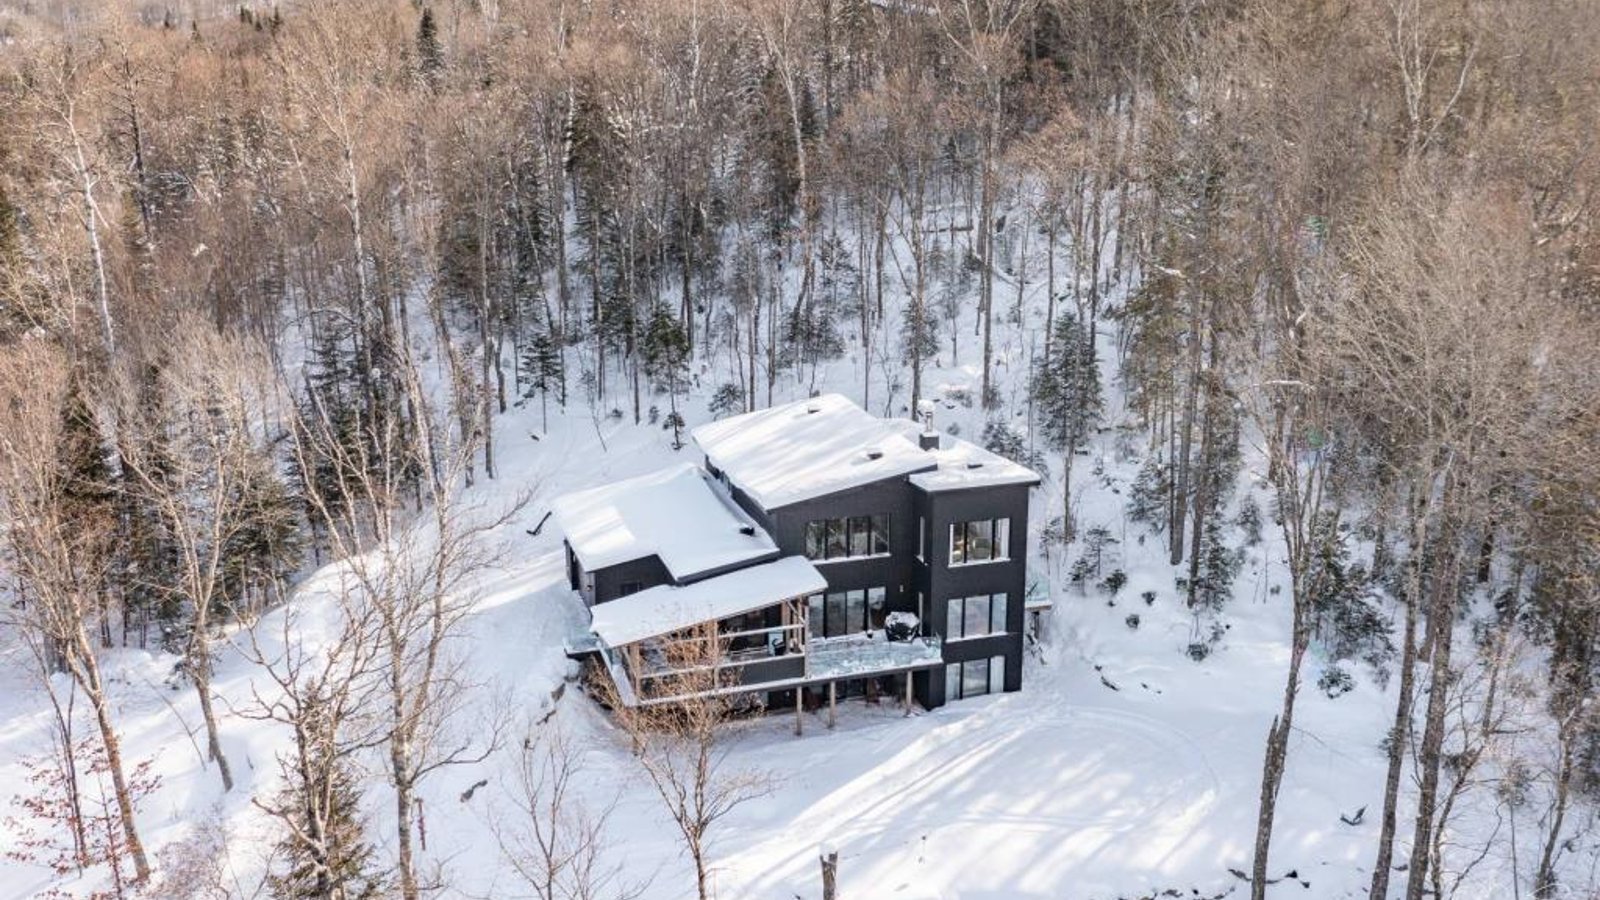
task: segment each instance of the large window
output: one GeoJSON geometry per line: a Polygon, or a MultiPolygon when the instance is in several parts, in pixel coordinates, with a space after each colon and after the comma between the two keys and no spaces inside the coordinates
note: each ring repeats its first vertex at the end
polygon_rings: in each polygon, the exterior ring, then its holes
{"type": "Polygon", "coordinates": [[[1003,633],[1006,631],[1008,597],[1004,592],[991,595],[981,595],[963,598],[951,598],[947,605],[946,639],[952,641],[1003,633]]]}
{"type": "Polygon", "coordinates": [[[948,664],[946,668],[946,700],[950,701],[1003,692],[1006,666],[1004,656],[995,656],[987,659],[948,664]]]}
{"type": "Polygon", "coordinates": [[[886,588],[882,587],[859,589],[815,594],[808,596],[809,622],[809,636],[813,638],[832,637],[863,632],[871,628],[881,627],[886,611],[886,588]]]}
{"type": "Polygon", "coordinates": [[[812,521],[807,524],[805,534],[805,553],[810,560],[823,561],[889,554],[888,516],[884,514],[873,515],[812,521]]]}
{"type": "Polygon", "coordinates": [[[955,523],[950,526],[950,566],[1004,560],[1008,558],[1010,538],[1010,518],[998,518],[955,523]]]}

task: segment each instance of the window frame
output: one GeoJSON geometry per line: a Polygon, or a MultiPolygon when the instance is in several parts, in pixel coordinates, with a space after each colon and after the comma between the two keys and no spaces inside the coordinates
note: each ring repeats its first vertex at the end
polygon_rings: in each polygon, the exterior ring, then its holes
{"type": "Polygon", "coordinates": [[[948,558],[948,566],[953,568],[962,566],[1011,561],[1009,554],[1010,544],[1010,516],[998,516],[990,518],[951,522],[948,558]],[[988,554],[986,558],[976,558],[974,544],[979,540],[988,541],[988,554]],[[986,526],[987,538],[975,533],[973,526],[986,526]]]}
{"type": "Polygon", "coordinates": [[[945,602],[945,620],[944,637],[947,642],[956,642],[1008,634],[1009,596],[1007,592],[996,592],[988,594],[977,594],[968,596],[948,598],[945,602]],[[972,613],[980,608],[982,613],[980,626],[983,630],[969,633],[968,625],[978,621],[979,617],[972,613]],[[999,628],[995,627],[997,620],[997,609],[999,628]]]}
{"type": "Polygon", "coordinates": [[[808,560],[816,564],[887,557],[893,554],[888,512],[842,516],[807,521],[804,528],[804,552],[808,560]],[[857,549],[864,549],[865,553],[856,553],[857,549]]]}
{"type": "Polygon", "coordinates": [[[979,659],[949,663],[945,667],[945,690],[947,702],[969,699],[1003,692],[1006,665],[1004,654],[979,659]]]}
{"type": "Polygon", "coordinates": [[[887,609],[887,585],[824,591],[811,594],[806,596],[808,621],[807,640],[847,636],[873,630],[874,598],[878,599],[880,609],[887,609]]]}

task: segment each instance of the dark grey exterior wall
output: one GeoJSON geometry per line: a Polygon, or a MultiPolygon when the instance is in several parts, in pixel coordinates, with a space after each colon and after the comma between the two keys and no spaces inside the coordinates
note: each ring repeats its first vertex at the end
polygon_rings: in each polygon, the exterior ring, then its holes
{"type": "MultiPolygon", "coordinates": [[[[946,642],[942,653],[947,664],[998,656],[1006,657],[1005,691],[1020,690],[1025,606],[1029,485],[1007,485],[922,494],[916,506],[927,521],[924,561],[917,564],[916,580],[926,599],[925,627],[946,638],[948,599],[1003,592],[1008,595],[1006,634],[946,642]],[[950,566],[949,562],[949,529],[953,523],[1003,517],[1011,519],[1007,561],[950,566]]],[[[945,702],[944,671],[934,669],[917,680],[918,700],[930,708],[945,702]]]]}
{"type": "Polygon", "coordinates": [[[638,582],[642,589],[673,583],[670,573],[657,555],[650,556],[595,570],[588,574],[592,576],[592,590],[580,590],[586,603],[591,605],[617,599],[621,594],[621,585],[631,582],[638,582]]]}
{"type": "Polygon", "coordinates": [[[805,525],[815,520],[884,514],[889,518],[889,555],[836,561],[813,561],[818,571],[827,579],[829,590],[836,591],[882,586],[886,588],[886,609],[915,611],[914,589],[911,567],[916,536],[916,518],[912,511],[912,490],[903,477],[880,481],[788,505],[766,513],[770,523],[769,532],[783,555],[805,555],[805,525]]]}

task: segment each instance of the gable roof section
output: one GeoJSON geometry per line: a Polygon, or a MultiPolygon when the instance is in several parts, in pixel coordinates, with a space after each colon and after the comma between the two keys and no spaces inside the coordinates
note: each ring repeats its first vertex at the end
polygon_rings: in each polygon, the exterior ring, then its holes
{"type": "Polygon", "coordinates": [[[804,557],[792,556],[767,563],[751,566],[684,586],[663,585],[593,606],[591,630],[606,645],[614,648],[774,605],[784,600],[825,590],[827,581],[804,557]]]}
{"type": "Polygon", "coordinates": [[[734,505],[697,465],[685,463],[648,474],[557,497],[552,506],[553,516],[585,570],[592,571],[656,554],[677,582],[701,574],[778,555],[777,547],[767,534],[734,505]]]}
{"type": "Polygon", "coordinates": [[[750,495],[762,508],[768,510],[893,477],[935,468],[936,462],[901,432],[839,394],[826,394],[813,398],[764,409],[699,426],[691,434],[710,462],[750,495]]]}

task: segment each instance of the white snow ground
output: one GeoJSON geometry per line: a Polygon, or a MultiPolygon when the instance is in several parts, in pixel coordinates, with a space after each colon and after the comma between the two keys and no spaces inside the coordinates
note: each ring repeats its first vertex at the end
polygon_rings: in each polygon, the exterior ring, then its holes
{"type": "MultiPolygon", "coordinates": [[[[1263,738],[1278,705],[1287,657],[1287,613],[1269,548],[1256,548],[1238,580],[1222,647],[1202,664],[1184,656],[1194,623],[1178,599],[1161,537],[1140,539],[1121,512],[1138,459],[1118,459],[1116,432],[1107,432],[1073,468],[1080,529],[1104,524],[1121,542],[1111,550],[1130,578],[1117,598],[1065,587],[1063,559],[1033,559],[1030,578],[1055,601],[1039,651],[1029,655],[1021,693],[963,701],[907,718],[893,705],[844,704],[836,731],[807,714],[805,736],[794,738],[790,715],[742,723],[729,763],[771,772],[776,791],[740,809],[714,836],[717,896],[726,900],[810,900],[820,895],[816,855],[822,841],[839,848],[842,896],[862,900],[1109,900],[1176,888],[1185,897],[1247,891],[1227,870],[1249,868],[1263,738]]],[[[558,493],[646,472],[693,454],[672,452],[669,433],[625,419],[593,421],[582,405],[552,416],[550,432],[534,440],[540,419],[537,401],[499,421],[500,481],[476,491],[492,501],[511,487],[533,489],[535,499],[502,531],[507,563],[482,575],[480,600],[457,649],[482,684],[461,727],[472,729],[497,702],[531,718],[543,715],[572,669],[561,649],[583,614],[565,588],[559,534],[528,535],[558,493]]],[[[191,687],[163,687],[173,659],[130,649],[113,654],[108,667],[128,760],[152,759],[164,782],[140,813],[145,839],[156,850],[202,831],[226,833],[230,878],[250,897],[274,837],[248,798],[275,790],[274,752],[285,738],[269,726],[227,714],[221,731],[240,784],[227,796],[196,752],[199,717],[191,687]]],[[[1392,701],[1357,667],[1357,690],[1332,701],[1314,689],[1321,662],[1309,660],[1274,842],[1273,873],[1297,872],[1270,896],[1313,900],[1364,896],[1381,798],[1383,760],[1379,749],[1392,701]],[[1359,827],[1339,822],[1365,805],[1369,814],[1359,827]]],[[[692,868],[674,840],[670,822],[605,717],[578,690],[565,690],[553,717],[586,748],[586,793],[598,803],[616,799],[612,840],[629,877],[650,880],[646,898],[673,900],[693,896],[692,868]]],[[[483,763],[446,770],[424,784],[428,866],[443,868],[451,897],[524,897],[498,853],[489,820],[504,816],[517,738],[483,763]],[[464,803],[459,795],[482,778],[490,784],[464,803]]],[[[26,672],[27,657],[7,635],[0,655],[0,802],[24,789],[24,759],[45,750],[48,732],[44,700],[26,672]]],[[[291,607],[291,639],[311,647],[321,638],[333,572],[325,569],[304,581],[291,607]]],[[[1028,348],[1016,328],[1005,327],[996,339],[1001,387],[1010,411],[1020,410],[1028,348]]],[[[1457,896],[1463,900],[1510,896],[1510,856],[1501,848],[1480,863],[1457,896]]],[[[370,833],[382,853],[391,852],[392,798],[374,757],[366,783],[370,833]]],[[[246,706],[255,673],[235,651],[221,660],[215,685],[224,709],[246,706]]],[[[0,898],[30,898],[51,885],[48,872],[0,858],[0,898]]],[[[1569,868],[1586,873],[1597,858],[1589,809],[1576,811],[1569,868]]],[[[814,385],[859,397],[860,368],[848,357],[825,365],[814,385]]],[[[984,422],[980,410],[947,403],[937,421],[975,440],[984,422]]],[[[978,393],[975,366],[949,367],[948,355],[927,383],[978,393]]],[[[1034,494],[1031,542],[1060,503],[1060,488],[1049,481],[1034,494]]],[[[703,404],[719,377],[707,373],[685,413],[691,426],[708,421],[703,404]]],[[[1468,813],[1462,840],[1482,835],[1494,819],[1492,810],[1468,813]]],[[[786,375],[774,400],[803,398],[811,388],[786,375]]],[[[282,609],[258,627],[268,643],[285,628],[282,609]]],[[[963,322],[963,358],[977,357],[977,341],[963,322]]],[[[15,832],[0,827],[0,854],[15,848],[15,832]]],[[[878,379],[870,408],[882,412],[885,387],[878,379]]],[[[1527,879],[1533,850],[1524,846],[1521,873],[1527,879]]],[[[1113,387],[1108,422],[1121,416],[1113,387]]],[[[1036,331],[1043,316],[1032,308],[1027,325],[1036,331]]],[[[1104,358],[1114,337],[1107,329],[1100,340],[1104,358]]]]}

